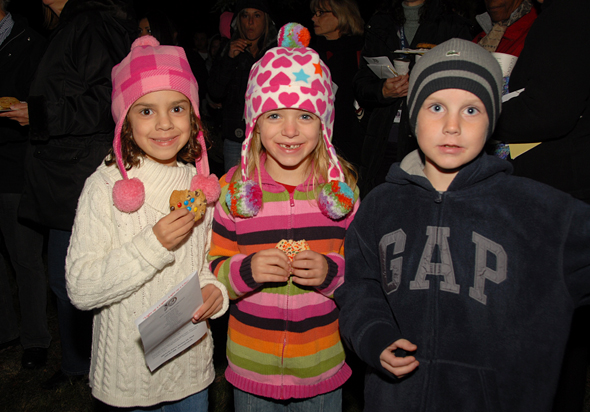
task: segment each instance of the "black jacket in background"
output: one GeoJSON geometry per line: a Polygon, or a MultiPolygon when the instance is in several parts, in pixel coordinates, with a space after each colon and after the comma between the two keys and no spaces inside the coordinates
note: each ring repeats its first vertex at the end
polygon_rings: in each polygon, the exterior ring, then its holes
{"type": "MultiPolygon", "coordinates": [[[[370,20],[365,29],[365,43],[360,60],[360,68],[354,79],[354,87],[357,100],[370,116],[367,126],[362,153],[361,179],[360,184],[361,196],[365,196],[375,185],[377,181],[385,178],[377,175],[381,165],[392,125],[397,111],[405,104],[406,98],[383,98],[382,87],[385,80],[379,78],[367,67],[367,63],[364,57],[375,57],[386,56],[392,61],[400,56],[393,52],[401,48],[400,40],[397,34],[398,30],[391,15],[387,13],[377,13],[370,20]]],[[[426,21],[421,23],[409,48],[417,48],[418,43],[425,43],[438,44],[455,37],[471,40],[469,22],[454,13],[445,13],[439,8],[432,9],[426,21]]],[[[398,141],[398,160],[417,147],[415,140],[411,135],[406,113],[403,114],[399,130],[398,141]]]]}
{"type": "Polygon", "coordinates": [[[524,92],[503,104],[500,118],[497,124],[494,139],[510,143],[544,142],[538,146],[516,158],[513,162],[515,174],[532,178],[567,192],[590,204],[590,78],[589,74],[590,60],[590,40],[590,2],[586,0],[558,0],[545,5],[530,30],[525,42],[524,48],[510,76],[509,90],[514,91],[524,88],[524,92]]]}
{"type": "Polygon", "coordinates": [[[346,235],[345,248],[346,264],[345,281],[334,295],[341,312],[339,317],[342,339],[370,366],[365,385],[365,411],[429,412],[434,411],[547,412],[551,410],[574,307],[590,304],[590,206],[560,191],[529,179],[510,176],[510,163],[484,154],[462,169],[445,192],[437,192],[425,177],[407,173],[397,164],[393,165],[384,184],[377,187],[365,197],[346,235]],[[417,345],[415,356],[420,363],[415,372],[399,380],[380,366],[379,356],[385,348],[402,337],[417,345]]]}
{"type": "Polygon", "coordinates": [[[53,228],[69,231],[72,227],[78,198],[86,179],[103,160],[112,144],[114,125],[111,113],[111,69],[129,53],[131,41],[137,30],[136,22],[126,14],[125,4],[112,0],[69,0],[62,11],[59,25],[51,35],[46,53],[40,63],[31,87],[28,101],[30,122],[30,146],[27,155],[27,180],[19,211],[20,216],[53,228]]]}
{"type": "Polygon", "coordinates": [[[364,131],[357,117],[354,105],[355,98],[354,93],[353,80],[358,70],[358,64],[363,44],[363,36],[343,36],[335,40],[328,40],[321,36],[317,36],[311,47],[318,52],[320,57],[330,69],[332,80],[337,86],[334,105],[335,109],[335,116],[332,142],[339,154],[358,168],[360,164],[364,131]]]}
{"type": "MultiPolygon", "coordinates": [[[[11,13],[14,25],[9,35],[0,45],[0,96],[6,96],[15,97],[21,101],[27,101],[30,85],[38,64],[45,50],[46,41],[43,37],[28,26],[26,21],[11,13]]],[[[29,128],[20,126],[15,120],[0,117],[0,193],[21,193],[24,185],[24,162],[27,145],[29,128]]]]}

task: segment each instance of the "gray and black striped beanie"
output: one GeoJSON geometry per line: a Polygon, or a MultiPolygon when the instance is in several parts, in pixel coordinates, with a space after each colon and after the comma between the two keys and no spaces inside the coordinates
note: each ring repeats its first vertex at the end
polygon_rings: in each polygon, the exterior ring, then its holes
{"type": "Polygon", "coordinates": [[[415,65],[410,74],[409,87],[407,98],[410,124],[415,135],[418,113],[426,98],[437,91],[445,89],[461,89],[473,93],[483,102],[489,118],[489,125],[487,139],[491,136],[501,111],[502,72],[498,62],[491,54],[480,46],[472,42],[460,39],[451,39],[437,46],[423,55],[415,65]]]}

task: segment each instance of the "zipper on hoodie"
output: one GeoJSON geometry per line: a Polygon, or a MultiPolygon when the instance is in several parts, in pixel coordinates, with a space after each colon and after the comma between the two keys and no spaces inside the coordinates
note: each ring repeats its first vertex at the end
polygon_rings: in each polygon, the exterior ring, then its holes
{"type": "Polygon", "coordinates": [[[289,277],[287,285],[286,299],[285,316],[285,328],[283,336],[283,345],[281,353],[281,388],[280,399],[284,399],[284,366],[285,354],[287,343],[287,333],[289,318],[288,320],[289,300],[289,291],[291,287],[291,277],[289,277]]]}
{"type": "MultiPolygon", "coordinates": [[[[284,356],[287,344],[287,336],[288,324],[289,320],[288,318],[290,289],[292,285],[291,277],[289,277],[287,285],[286,297],[285,318],[285,327],[283,337],[283,345],[281,355],[281,388],[280,399],[284,399],[284,356]]],[[[294,209],[295,205],[294,198],[294,192],[289,192],[289,204],[290,208],[289,213],[289,226],[288,231],[289,235],[289,239],[293,239],[294,209]]]]}

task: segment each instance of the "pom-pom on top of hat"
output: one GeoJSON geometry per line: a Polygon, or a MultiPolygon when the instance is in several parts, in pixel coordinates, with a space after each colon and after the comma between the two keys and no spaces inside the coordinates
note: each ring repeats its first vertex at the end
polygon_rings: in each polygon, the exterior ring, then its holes
{"type": "Polygon", "coordinates": [[[352,210],[354,203],[354,193],[350,187],[346,183],[334,180],[324,185],[318,196],[318,205],[322,213],[326,216],[334,220],[340,219],[347,215],[352,210]]]}
{"type": "Polygon", "coordinates": [[[309,46],[311,36],[307,28],[298,23],[286,23],[279,31],[277,41],[279,47],[296,48],[300,48],[309,46]]]}
{"type": "Polygon", "coordinates": [[[134,49],[135,47],[150,46],[155,47],[160,45],[159,41],[154,37],[150,35],[146,36],[143,36],[136,39],[132,44],[131,49],[134,49]]]}

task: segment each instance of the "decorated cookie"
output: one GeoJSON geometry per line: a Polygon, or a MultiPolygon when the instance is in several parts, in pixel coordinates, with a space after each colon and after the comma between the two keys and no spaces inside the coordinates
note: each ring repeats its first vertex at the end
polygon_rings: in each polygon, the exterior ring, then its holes
{"type": "Polygon", "coordinates": [[[196,191],[182,190],[174,190],[171,195],[169,202],[170,206],[170,212],[180,208],[185,208],[194,213],[195,217],[194,220],[195,222],[201,219],[205,214],[207,203],[205,196],[201,190],[197,189],[196,191]]]}
{"type": "Polygon", "coordinates": [[[0,97],[0,110],[5,110],[9,109],[12,105],[20,103],[21,102],[17,99],[13,97],[0,97]]]}
{"type": "Polygon", "coordinates": [[[311,250],[308,244],[305,240],[295,241],[291,239],[289,240],[283,239],[274,247],[284,252],[292,262],[294,258],[299,252],[306,250],[311,250]]]}

